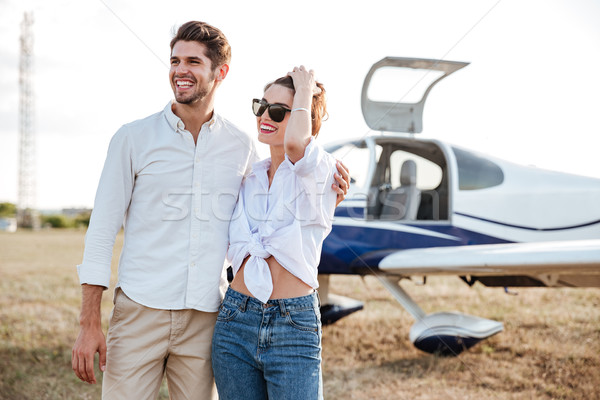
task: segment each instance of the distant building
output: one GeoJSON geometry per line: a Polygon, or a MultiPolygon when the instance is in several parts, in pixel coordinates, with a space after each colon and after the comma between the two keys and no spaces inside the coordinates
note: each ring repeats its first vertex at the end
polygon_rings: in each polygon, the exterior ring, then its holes
{"type": "Polygon", "coordinates": [[[16,232],[17,228],[17,219],[15,218],[11,218],[4,217],[0,218],[0,231],[4,231],[13,233],[16,232]]]}

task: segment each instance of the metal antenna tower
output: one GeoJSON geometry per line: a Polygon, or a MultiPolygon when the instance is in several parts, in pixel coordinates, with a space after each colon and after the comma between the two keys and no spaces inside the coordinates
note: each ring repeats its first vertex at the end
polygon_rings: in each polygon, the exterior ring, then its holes
{"type": "Polygon", "coordinates": [[[33,67],[33,12],[26,12],[21,23],[19,85],[20,92],[19,115],[20,120],[19,129],[19,151],[18,208],[18,224],[24,227],[39,228],[39,216],[35,210],[35,155],[34,120],[33,67]]]}

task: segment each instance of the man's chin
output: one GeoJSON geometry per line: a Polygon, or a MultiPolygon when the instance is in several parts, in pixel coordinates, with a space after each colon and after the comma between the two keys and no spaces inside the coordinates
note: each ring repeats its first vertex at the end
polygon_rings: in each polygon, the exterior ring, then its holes
{"type": "Polygon", "coordinates": [[[176,94],[175,99],[179,104],[183,104],[187,105],[192,104],[195,100],[195,99],[190,97],[184,96],[177,96],[176,94]]]}
{"type": "Polygon", "coordinates": [[[203,101],[201,100],[206,96],[202,95],[198,95],[188,96],[175,94],[175,100],[180,104],[188,105],[192,105],[196,103],[203,101]]]}

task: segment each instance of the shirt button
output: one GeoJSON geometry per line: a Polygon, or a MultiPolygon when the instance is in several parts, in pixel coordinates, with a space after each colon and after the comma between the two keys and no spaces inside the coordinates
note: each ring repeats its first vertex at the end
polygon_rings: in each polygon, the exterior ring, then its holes
{"type": "Polygon", "coordinates": [[[190,263],[191,268],[192,267],[196,267],[194,266],[196,265],[195,262],[194,262],[190,263]]]}
{"type": "Polygon", "coordinates": [[[181,120],[177,122],[177,126],[178,128],[183,130],[185,128],[184,124],[181,120]]]}

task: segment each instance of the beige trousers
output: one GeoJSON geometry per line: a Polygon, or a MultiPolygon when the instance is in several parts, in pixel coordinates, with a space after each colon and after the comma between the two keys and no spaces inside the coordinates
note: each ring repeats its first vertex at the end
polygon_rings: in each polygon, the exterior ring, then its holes
{"type": "Polygon", "coordinates": [[[115,305],[110,321],[107,339],[107,366],[103,376],[102,399],[120,399],[133,400],[156,399],[164,376],[166,374],[170,399],[217,399],[211,362],[211,344],[217,313],[210,313],[193,310],[162,310],[147,308],[131,300],[118,288],[115,294],[115,305]]]}

